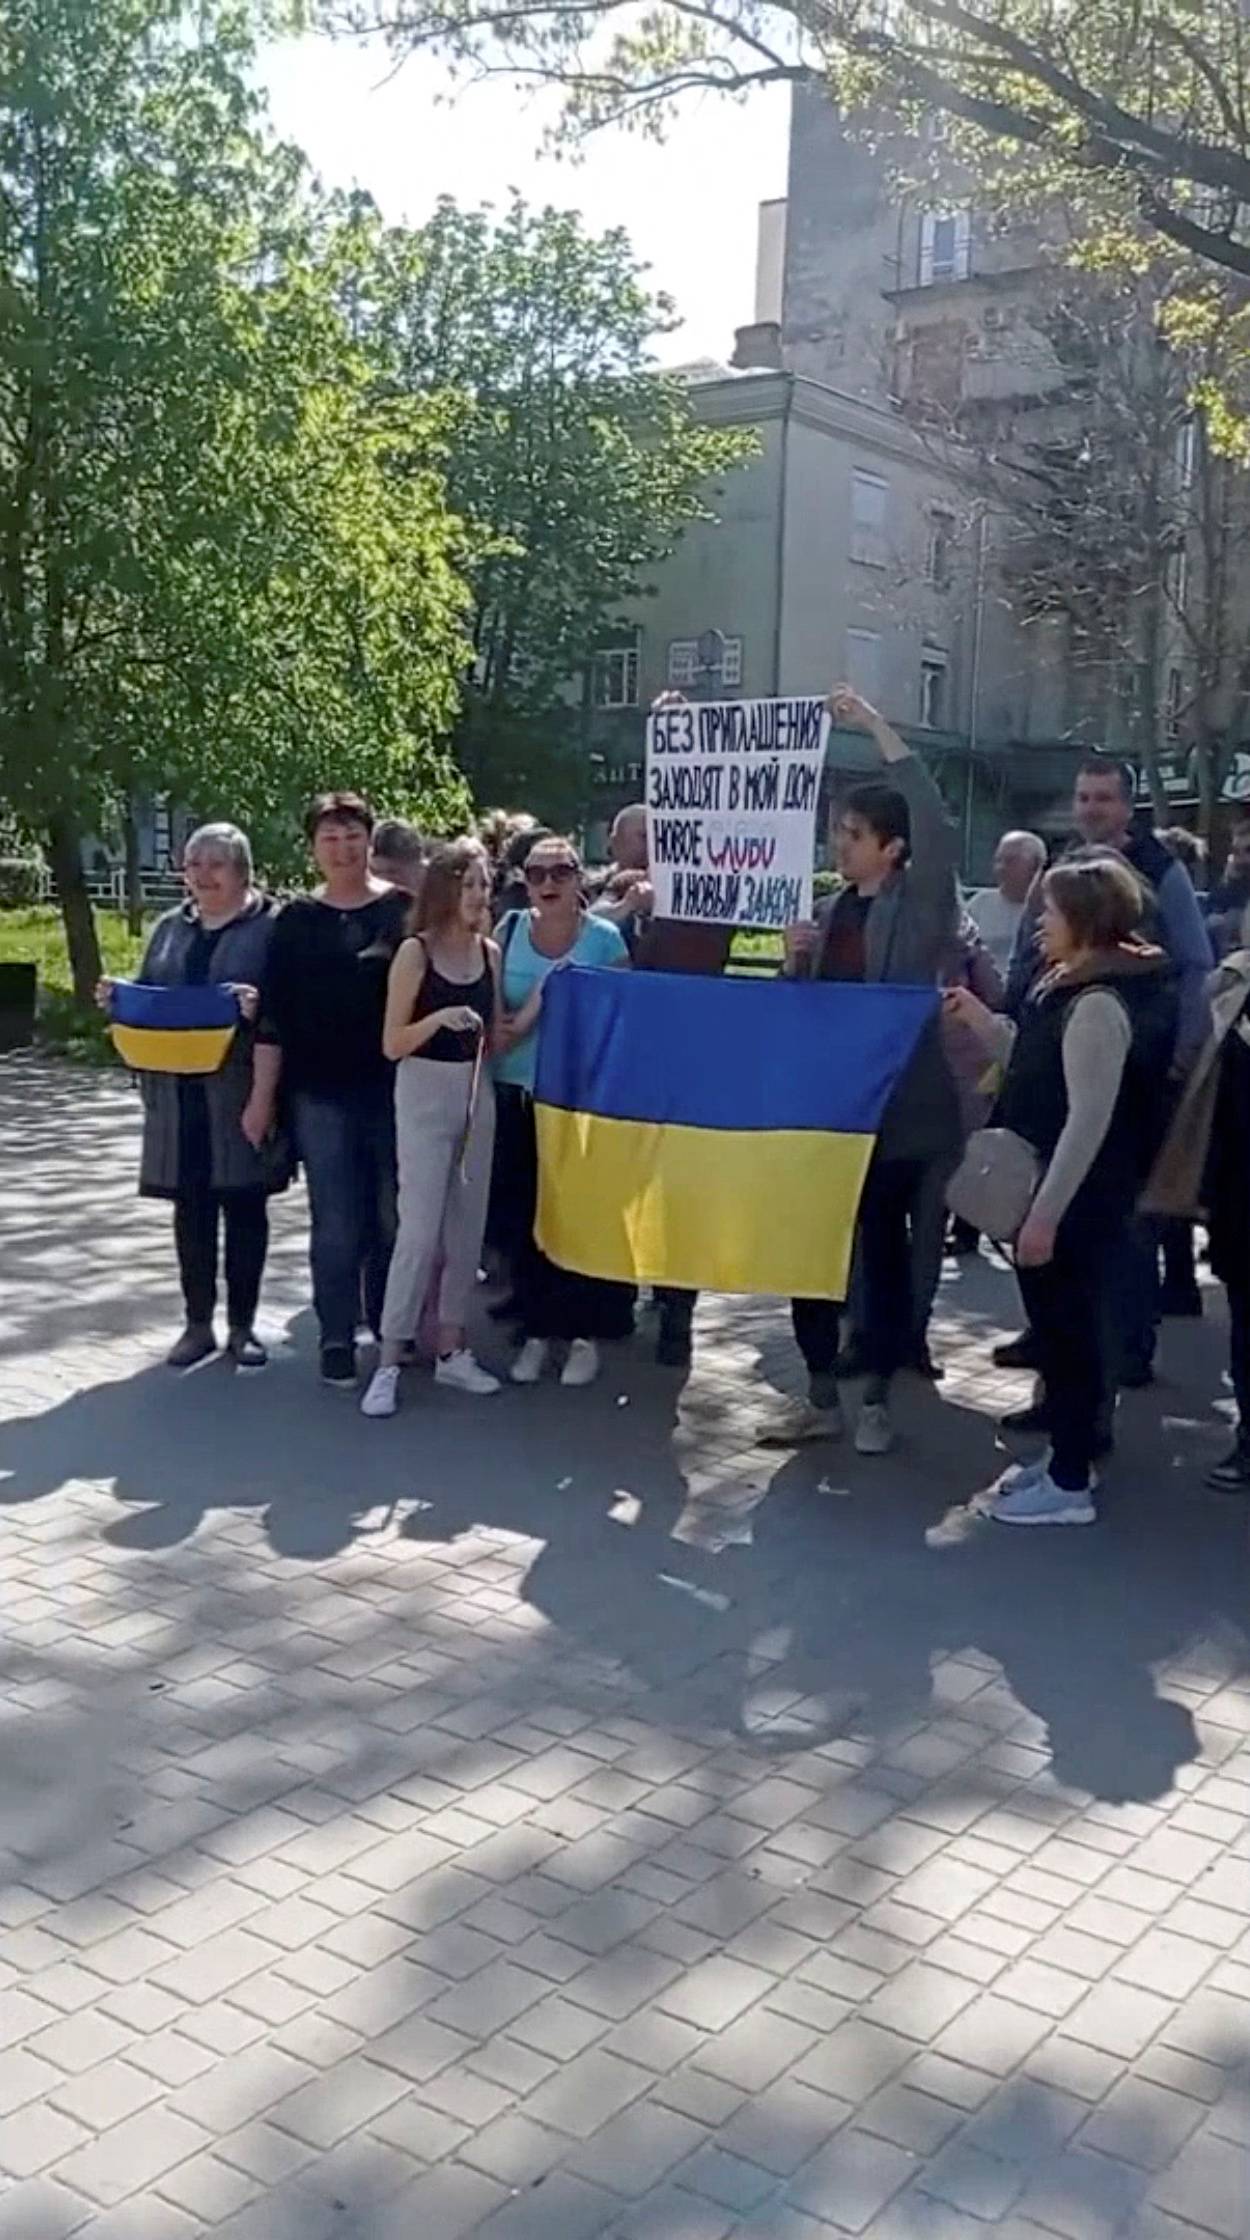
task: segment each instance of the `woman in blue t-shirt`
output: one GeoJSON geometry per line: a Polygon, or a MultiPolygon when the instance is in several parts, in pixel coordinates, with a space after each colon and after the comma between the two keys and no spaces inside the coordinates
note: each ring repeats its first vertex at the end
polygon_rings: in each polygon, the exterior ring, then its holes
{"type": "Polygon", "coordinates": [[[539,1170],[532,1096],[543,986],[553,969],[563,963],[619,967],[629,962],[624,941],[614,925],[584,912],[581,895],[581,864],[572,843],[557,837],[536,839],[524,866],[529,908],[507,914],[495,929],[502,956],[503,1019],[495,1068],[498,1103],[491,1228],[510,1261],[521,1347],[510,1374],[517,1384],[535,1384],[542,1376],[553,1340],[568,1343],[561,1384],[586,1386],[598,1375],[599,1341],[627,1335],[632,1327],[633,1296],[630,1287],[596,1280],[558,1268],[533,1240],[539,1170]]]}

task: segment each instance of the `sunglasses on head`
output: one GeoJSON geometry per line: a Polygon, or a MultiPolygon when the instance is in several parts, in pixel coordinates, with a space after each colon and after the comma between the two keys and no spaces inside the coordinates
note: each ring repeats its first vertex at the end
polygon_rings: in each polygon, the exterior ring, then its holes
{"type": "Polygon", "coordinates": [[[578,875],[578,866],[566,860],[526,865],[525,872],[527,883],[533,886],[540,886],[549,882],[563,884],[573,881],[578,875]]]}

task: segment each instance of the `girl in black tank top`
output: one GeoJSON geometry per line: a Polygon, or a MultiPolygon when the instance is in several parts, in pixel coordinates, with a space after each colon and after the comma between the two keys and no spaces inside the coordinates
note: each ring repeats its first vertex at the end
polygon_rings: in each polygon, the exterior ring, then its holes
{"type": "Polygon", "coordinates": [[[417,922],[391,966],[383,1039],[384,1055],[394,1063],[399,1223],[383,1304],[381,1359],[360,1405],[365,1416],[390,1416],[397,1407],[400,1371],[428,1305],[438,1321],[436,1383],[470,1395],[491,1395],[500,1383],[476,1361],[467,1344],[466,1322],[480,1258],[494,1137],[494,1092],[487,1057],[497,1009],[498,950],[487,934],[489,887],[484,853],[475,842],[460,841],[433,851],[414,913],[417,922]]]}
{"type": "Polygon", "coordinates": [[[481,1030],[460,1032],[441,1025],[416,1054],[425,1059],[447,1063],[473,1063],[481,1039],[489,1034],[495,1011],[495,979],[483,945],[481,973],[472,983],[449,979],[439,971],[429,954],[428,945],[423,941],[427,965],[412,1014],[413,1024],[445,1009],[462,1006],[474,1011],[481,1022],[481,1030]]]}

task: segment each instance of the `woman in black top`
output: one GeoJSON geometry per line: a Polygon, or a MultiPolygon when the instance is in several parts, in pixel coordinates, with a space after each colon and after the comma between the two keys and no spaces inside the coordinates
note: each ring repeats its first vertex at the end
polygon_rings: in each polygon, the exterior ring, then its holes
{"type": "Polygon", "coordinates": [[[360,795],[334,792],[314,801],[305,825],[323,882],[314,894],[292,900],[280,914],[270,952],[257,1063],[259,1091],[273,1109],[280,1077],[308,1187],[311,1219],[310,1254],[324,1382],[351,1387],[356,1379],[355,1332],[362,1308],[377,1333],[395,1229],[396,1203],[392,1070],[381,1049],[388,969],[403,935],[408,898],[371,875],[368,866],[372,813],[360,795]]]}
{"type": "Polygon", "coordinates": [[[480,1257],[494,1141],[494,1094],[485,1057],[499,1013],[499,950],[485,934],[489,921],[489,875],[485,852],[477,841],[463,840],[435,849],[428,863],[411,928],[390,969],[383,1040],[387,1057],[396,1062],[395,1095],[399,1182],[399,1227],[382,1310],[382,1356],[360,1406],[368,1417],[390,1416],[397,1407],[399,1373],[439,1258],[437,1383],[482,1396],[499,1390],[499,1382],[479,1365],[465,1343],[467,1312],[480,1257]]]}

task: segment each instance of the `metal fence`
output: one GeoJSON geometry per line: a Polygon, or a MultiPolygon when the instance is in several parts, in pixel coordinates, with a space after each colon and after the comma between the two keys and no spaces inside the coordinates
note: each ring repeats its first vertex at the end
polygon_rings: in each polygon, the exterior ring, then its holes
{"type": "MultiPolygon", "coordinates": [[[[140,890],[145,911],[166,909],[181,901],[185,892],[182,881],[176,872],[168,870],[145,870],[140,875],[140,890]]],[[[98,907],[124,912],[128,904],[125,869],[119,866],[107,871],[87,873],[85,883],[92,902],[98,907]]],[[[55,879],[45,864],[39,868],[39,902],[53,903],[58,899],[55,879]]]]}

